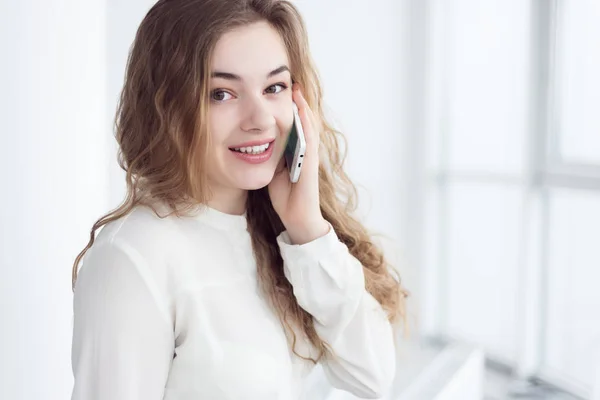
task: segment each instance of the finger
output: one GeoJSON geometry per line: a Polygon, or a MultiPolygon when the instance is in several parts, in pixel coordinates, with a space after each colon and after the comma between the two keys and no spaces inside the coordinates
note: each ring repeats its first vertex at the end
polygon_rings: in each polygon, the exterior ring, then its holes
{"type": "Polygon", "coordinates": [[[318,134],[315,130],[315,126],[312,112],[301,91],[298,85],[296,83],[293,92],[293,99],[298,107],[299,114],[304,131],[307,143],[311,148],[318,146],[319,139],[318,138],[318,134]]]}
{"type": "Polygon", "coordinates": [[[303,95],[301,90],[298,84],[294,84],[293,99],[297,106],[301,115],[305,117],[305,119],[309,120],[308,122],[313,122],[309,119],[313,116],[312,115],[310,108],[306,100],[303,95]]]}

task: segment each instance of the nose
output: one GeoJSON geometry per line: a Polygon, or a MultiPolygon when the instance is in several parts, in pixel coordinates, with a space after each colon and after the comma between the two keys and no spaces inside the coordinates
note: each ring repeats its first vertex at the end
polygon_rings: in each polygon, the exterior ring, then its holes
{"type": "Polygon", "coordinates": [[[252,97],[246,99],[244,106],[244,116],[241,125],[241,129],[245,131],[256,131],[261,132],[269,130],[275,123],[275,119],[266,101],[259,97],[252,97]]]}

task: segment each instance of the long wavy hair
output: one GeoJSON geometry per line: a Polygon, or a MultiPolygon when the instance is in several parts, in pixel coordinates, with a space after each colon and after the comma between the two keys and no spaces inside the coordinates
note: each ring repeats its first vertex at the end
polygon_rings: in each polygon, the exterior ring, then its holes
{"type": "MultiPolygon", "coordinates": [[[[211,59],[217,40],[226,32],[238,27],[260,21],[267,21],[283,38],[288,54],[292,79],[302,87],[304,96],[318,121],[321,131],[319,182],[321,212],[325,219],[331,223],[338,237],[363,266],[367,291],[379,302],[396,330],[400,321],[406,323],[405,302],[408,292],[403,289],[398,272],[388,264],[381,251],[372,241],[366,228],[351,215],[356,209],[356,189],[343,170],[344,157],[339,143],[345,138],[326,122],[322,107],[322,93],[317,72],[310,55],[306,30],[302,17],[293,3],[282,0],[160,0],[150,9],[139,27],[129,55],[124,83],[115,119],[115,135],[119,146],[118,163],[126,173],[127,192],[122,204],[95,222],[91,230],[89,242],[76,258],[72,272],[72,288],[74,292],[79,262],[92,245],[99,228],[128,214],[137,206],[148,205],[158,214],[151,204],[157,200],[169,205],[177,216],[185,215],[199,204],[205,204],[211,195],[206,176],[210,135],[208,131],[209,86],[211,59]]],[[[312,316],[298,305],[291,286],[283,273],[283,262],[275,239],[285,228],[273,208],[266,187],[248,192],[246,213],[256,261],[259,286],[280,320],[294,353],[300,357],[316,363],[323,356],[334,355],[330,345],[320,339],[315,330],[312,316]],[[292,326],[297,326],[318,352],[317,359],[304,357],[296,352],[296,334],[292,326]]]]}

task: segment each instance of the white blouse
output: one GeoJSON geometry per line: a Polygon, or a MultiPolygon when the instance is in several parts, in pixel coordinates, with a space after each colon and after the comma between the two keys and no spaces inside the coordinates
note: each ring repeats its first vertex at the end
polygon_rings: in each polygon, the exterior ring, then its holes
{"type": "MultiPolygon", "coordinates": [[[[139,207],[127,216],[108,224],[100,231],[94,244],[84,257],[75,287],[72,365],[75,382],[71,400],[295,400],[302,397],[303,383],[314,364],[296,356],[288,345],[282,325],[258,290],[256,277],[257,271],[245,216],[226,214],[205,206],[192,217],[157,217],[149,208],[139,207]]],[[[365,289],[362,265],[351,255],[331,227],[325,236],[303,245],[292,245],[285,231],[276,239],[284,262],[285,276],[292,285],[299,305],[313,316],[317,334],[331,345],[338,357],[334,360],[321,360],[323,369],[331,385],[362,398],[380,398],[389,390],[395,373],[395,348],[392,328],[381,306],[365,289]]],[[[296,327],[297,352],[306,357],[318,354],[296,327]]]]}

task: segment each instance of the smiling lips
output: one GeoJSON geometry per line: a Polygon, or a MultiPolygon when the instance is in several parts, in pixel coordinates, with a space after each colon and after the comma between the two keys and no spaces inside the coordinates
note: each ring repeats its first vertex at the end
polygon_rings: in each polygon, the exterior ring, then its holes
{"type": "Polygon", "coordinates": [[[273,146],[274,140],[267,141],[263,140],[261,141],[247,142],[235,147],[230,148],[234,155],[241,160],[251,164],[257,164],[265,162],[269,160],[273,152],[273,146]]]}

